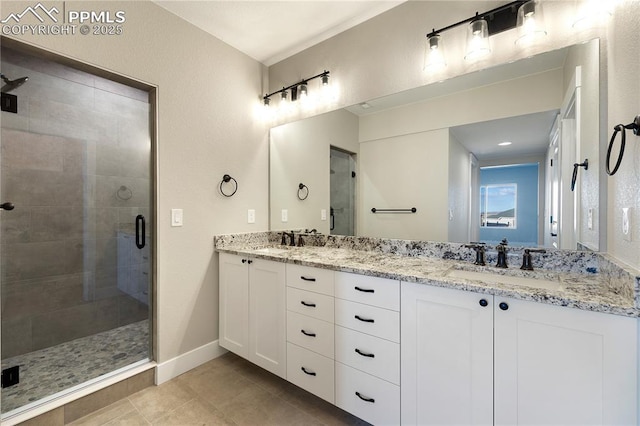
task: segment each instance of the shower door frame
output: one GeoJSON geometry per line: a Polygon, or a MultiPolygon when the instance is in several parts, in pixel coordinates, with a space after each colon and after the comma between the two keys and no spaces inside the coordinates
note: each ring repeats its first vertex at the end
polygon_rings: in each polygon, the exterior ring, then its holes
{"type": "Polygon", "coordinates": [[[149,355],[147,361],[143,360],[49,396],[28,405],[13,411],[0,416],[0,421],[17,424],[81,398],[92,393],[105,388],[154,367],[157,356],[157,293],[158,211],[158,150],[157,146],[158,134],[158,86],[141,80],[112,71],[36,46],[0,35],[0,45],[11,49],[65,66],[147,92],[149,96],[149,106],[150,168],[149,172],[150,180],[149,206],[151,210],[152,226],[150,258],[151,266],[150,272],[149,313],[149,355]]]}

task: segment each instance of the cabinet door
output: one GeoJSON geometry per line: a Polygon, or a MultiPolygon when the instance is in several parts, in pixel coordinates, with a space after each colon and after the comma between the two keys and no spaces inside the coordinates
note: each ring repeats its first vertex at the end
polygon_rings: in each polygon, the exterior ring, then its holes
{"type": "Polygon", "coordinates": [[[249,270],[249,360],[261,367],[281,377],[286,377],[286,310],[285,263],[256,259],[252,259],[249,270]]]}
{"type": "Polygon", "coordinates": [[[403,424],[438,425],[487,425],[493,423],[493,296],[483,295],[470,292],[402,282],[401,287],[401,395],[401,419],[403,424]]]}
{"type": "Polygon", "coordinates": [[[637,319],[518,300],[496,298],[495,319],[495,424],[500,425],[530,424],[543,425],[604,425],[623,425],[637,424],[638,375],[637,366],[637,319]]]}
{"type": "Polygon", "coordinates": [[[238,256],[220,252],[219,259],[219,345],[245,358],[249,358],[249,311],[249,283],[247,259],[238,256]]]}

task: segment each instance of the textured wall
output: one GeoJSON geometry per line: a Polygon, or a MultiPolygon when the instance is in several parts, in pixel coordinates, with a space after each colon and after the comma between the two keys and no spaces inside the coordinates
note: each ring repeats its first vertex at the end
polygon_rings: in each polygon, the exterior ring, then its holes
{"type": "MultiPolygon", "coordinates": [[[[627,124],[633,121],[634,117],[640,114],[640,80],[638,76],[640,68],[640,56],[628,53],[636,50],[640,40],[640,3],[636,1],[626,1],[619,6],[608,28],[609,49],[608,72],[608,127],[607,136],[609,136],[614,126],[620,123],[627,124]]],[[[627,142],[624,158],[617,174],[608,178],[608,244],[610,254],[636,268],[640,267],[640,138],[627,131],[627,142]],[[622,235],[622,210],[625,206],[632,208],[631,229],[631,241],[626,241],[622,235]]],[[[602,142],[604,147],[608,140],[602,142]]]]}

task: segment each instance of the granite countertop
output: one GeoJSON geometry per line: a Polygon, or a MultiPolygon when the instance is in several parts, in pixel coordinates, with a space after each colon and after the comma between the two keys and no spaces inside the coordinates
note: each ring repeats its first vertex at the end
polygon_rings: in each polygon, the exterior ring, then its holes
{"type": "Polygon", "coordinates": [[[356,249],[319,246],[292,247],[275,245],[259,246],[232,243],[215,247],[217,251],[263,259],[340,271],[450,288],[586,310],[632,317],[640,317],[640,298],[637,291],[639,279],[629,285],[621,285],[619,278],[605,273],[581,273],[540,269],[532,271],[521,271],[518,264],[506,269],[497,268],[488,262],[486,266],[476,266],[472,262],[425,256],[413,256],[356,249]]]}

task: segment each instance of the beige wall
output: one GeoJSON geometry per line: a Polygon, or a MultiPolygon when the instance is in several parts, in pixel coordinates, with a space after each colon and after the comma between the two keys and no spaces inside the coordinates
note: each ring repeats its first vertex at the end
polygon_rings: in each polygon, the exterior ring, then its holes
{"type": "Polygon", "coordinates": [[[448,237],[448,227],[441,224],[448,224],[448,186],[445,180],[449,175],[449,134],[448,129],[435,130],[375,140],[360,144],[359,167],[360,173],[358,183],[360,198],[358,213],[358,236],[438,241],[446,241],[448,237]],[[416,207],[418,213],[412,214],[370,213],[373,207],[380,209],[404,209],[416,207]]]}
{"type": "MultiPolygon", "coordinates": [[[[626,1],[619,7],[608,28],[608,109],[608,137],[615,125],[620,123],[627,124],[631,123],[636,115],[640,115],[640,81],[638,74],[640,67],[640,56],[628,53],[637,48],[640,37],[640,6],[637,1],[626,1]]],[[[608,178],[608,214],[607,229],[609,253],[636,268],[640,268],[640,150],[640,138],[627,131],[627,144],[624,158],[617,174],[608,178]],[[622,210],[625,206],[632,208],[631,227],[631,241],[625,241],[621,234],[622,220],[622,210]]]]}
{"type": "MultiPolygon", "coordinates": [[[[124,2],[101,1],[79,2],[66,1],[66,10],[124,10],[127,16],[123,34],[119,36],[20,36],[25,42],[158,86],[158,233],[157,274],[158,361],[162,362],[216,340],[218,335],[218,300],[217,265],[213,249],[213,234],[234,232],[261,231],[268,229],[268,140],[264,124],[254,119],[253,110],[264,90],[262,86],[264,67],[259,63],[148,1],[124,2]],[[218,194],[218,185],[224,173],[232,175],[239,183],[238,192],[230,199],[218,194]],[[170,227],[170,208],[184,208],[184,227],[170,227]],[[247,224],[247,211],[250,207],[256,210],[256,224],[247,224]]],[[[0,11],[2,16],[24,9],[25,2],[3,2],[0,11]]]]}
{"type": "Polygon", "coordinates": [[[448,234],[447,241],[465,243],[471,241],[470,220],[475,220],[469,216],[470,214],[469,208],[470,204],[471,188],[470,181],[471,175],[470,154],[468,150],[459,143],[453,135],[449,131],[449,148],[448,203],[448,234]]]}

